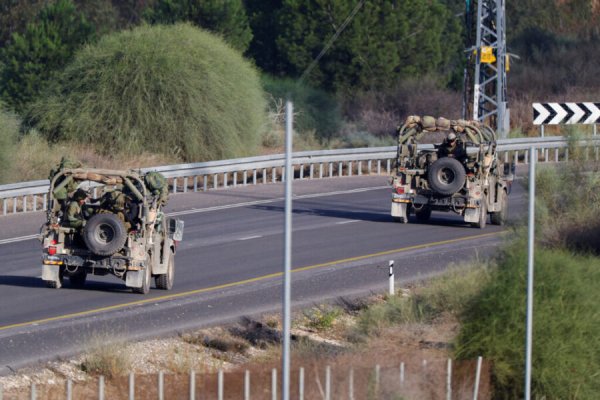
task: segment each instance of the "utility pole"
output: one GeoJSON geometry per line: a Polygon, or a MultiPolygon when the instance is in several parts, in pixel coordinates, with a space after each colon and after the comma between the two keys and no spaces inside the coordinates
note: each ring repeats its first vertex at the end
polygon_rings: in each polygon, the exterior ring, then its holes
{"type": "Polygon", "coordinates": [[[466,16],[465,20],[467,32],[466,39],[466,48],[468,65],[465,70],[463,107],[463,118],[476,120],[487,123],[496,129],[499,138],[507,138],[510,122],[510,114],[507,105],[507,80],[508,62],[506,44],[505,0],[466,0],[466,16]]]}

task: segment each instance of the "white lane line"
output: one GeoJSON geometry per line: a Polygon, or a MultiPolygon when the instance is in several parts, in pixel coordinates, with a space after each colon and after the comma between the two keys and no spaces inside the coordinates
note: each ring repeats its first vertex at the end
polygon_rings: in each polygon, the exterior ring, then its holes
{"type": "Polygon", "coordinates": [[[253,235],[255,236],[251,236],[235,239],[238,241],[243,241],[255,239],[264,237],[261,235],[253,235]]]}
{"type": "MultiPolygon", "coordinates": [[[[185,210],[165,214],[168,216],[176,216],[194,214],[229,209],[238,208],[256,205],[278,202],[284,200],[283,196],[278,198],[268,199],[249,202],[203,208],[199,209],[193,208],[189,210],[185,210]]],[[[387,184],[386,186],[381,186],[361,188],[323,193],[294,196],[294,199],[303,199],[323,197],[345,194],[357,193],[383,189],[388,188],[387,184]]],[[[0,240],[0,245],[34,239],[38,237],[38,234],[18,237],[0,240]]]]}
{"type": "Polygon", "coordinates": [[[336,225],[341,225],[353,223],[357,222],[361,222],[358,220],[348,220],[344,221],[336,222],[336,225]]]}
{"type": "Polygon", "coordinates": [[[34,235],[30,235],[12,238],[0,240],[0,244],[5,244],[17,242],[34,239],[38,238],[39,235],[35,234],[34,235]]]}
{"type": "MultiPolygon", "coordinates": [[[[261,200],[249,202],[226,205],[210,207],[199,209],[193,209],[174,212],[166,214],[168,216],[176,216],[194,214],[214,211],[237,208],[283,201],[283,197],[261,200]]],[[[389,186],[376,186],[378,187],[373,187],[353,189],[349,190],[324,193],[294,196],[293,199],[304,199],[322,197],[363,192],[386,188],[389,186]]]]}

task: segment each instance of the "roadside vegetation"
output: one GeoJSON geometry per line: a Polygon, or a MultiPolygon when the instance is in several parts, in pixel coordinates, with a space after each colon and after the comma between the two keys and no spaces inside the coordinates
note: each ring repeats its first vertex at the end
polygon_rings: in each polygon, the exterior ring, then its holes
{"type": "MultiPolygon", "coordinates": [[[[115,164],[134,154],[139,166],[149,166],[156,156],[173,162],[189,162],[281,152],[282,148],[282,112],[285,99],[291,94],[296,110],[296,150],[383,145],[393,144],[395,128],[407,115],[424,114],[457,118],[461,115],[464,50],[464,2],[402,0],[395,5],[386,0],[368,0],[318,64],[310,64],[357,4],[354,0],[327,0],[327,6],[292,1],[155,0],[135,2],[64,0],[35,0],[3,4],[0,19],[0,98],[20,122],[17,136],[12,128],[2,130],[0,142],[14,149],[12,160],[0,159],[9,166],[0,172],[0,183],[46,177],[45,171],[15,167],[33,139],[39,155],[40,170],[48,170],[52,164],[45,154],[76,155],[82,147],[115,164]]],[[[514,135],[538,134],[531,124],[531,101],[591,101],[598,92],[598,21],[600,10],[592,0],[537,1],[507,4],[508,45],[512,54],[507,88],[514,135]]],[[[564,133],[548,128],[546,134],[564,133]]]]}

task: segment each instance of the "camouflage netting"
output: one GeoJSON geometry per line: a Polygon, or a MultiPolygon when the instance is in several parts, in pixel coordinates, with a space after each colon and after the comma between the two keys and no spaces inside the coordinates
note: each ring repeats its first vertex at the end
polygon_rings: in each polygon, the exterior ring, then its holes
{"type": "Polygon", "coordinates": [[[398,144],[402,144],[410,142],[417,142],[427,133],[452,131],[459,135],[464,135],[469,142],[476,143],[480,143],[495,142],[495,133],[490,127],[478,121],[466,120],[450,120],[442,117],[436,118],[429,116],[409,116],[401,127],[398,128],[399,135],[398,144]]]}

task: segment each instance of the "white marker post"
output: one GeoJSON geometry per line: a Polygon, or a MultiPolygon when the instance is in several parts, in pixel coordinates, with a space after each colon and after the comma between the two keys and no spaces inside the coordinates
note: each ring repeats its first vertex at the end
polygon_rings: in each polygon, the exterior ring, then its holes
{"type": "Polygon", "coordinates": [[[394,268],[394,261],[390,259],[389,264],[389,295],[394,297],[395,293],[395,280],[393,268],[394,268]]]}

